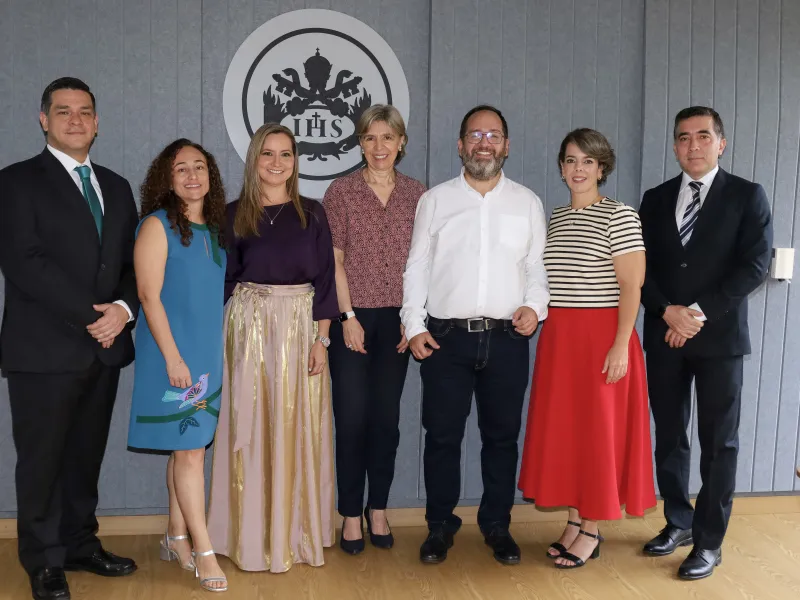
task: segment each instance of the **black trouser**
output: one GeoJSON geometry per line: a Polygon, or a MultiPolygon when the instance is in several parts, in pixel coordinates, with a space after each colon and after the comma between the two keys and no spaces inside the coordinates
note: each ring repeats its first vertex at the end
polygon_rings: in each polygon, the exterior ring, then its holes
{"type": "Polygon", "coordinates": [[[35,373],[7,373],[11,412],[13,437],[17,454],[16,483],[18,522],[18,549],[20,562],[29,574],[42,567],[61,567],[67,561],[91,555],[101,545],[96,535],[98,524],[95,514],[98,498],[98,479],[107,441],[120,370],[95,361],[90,368],[80,372],[51,374],[35,373]]]}
{"type": "Polygon", "coordinates": [[[453,514],[460,496],[461,446],[474,392],[478,411],[478,423],[482,442],[481,459],[483,493],[478,514],[478,523],[484,533],[488,533],[494,525],[508,526],[516,488],[516,474],[521,413],[529,374],[529,338],[519,335],[512,329],[495,329],[483,332],[469,332],[446,321],[430,318],[427,327],[441,348],[422,361],[423,401],[422,422],[425,429],[424,476],[427,496],[426,513],[429,529],[442,526],[454,532],[460,527],[461,519],[453,514]]]}
{"type": "Polygon", "coordinates": [[[738,436],[743,376],[743,357],[693,358],[685,356],[682,351],[665,346],[647,353],[647,371],[650,402],[656,427],[655,453],[656,473],[660,493],[664,500],[664,510],[667,523],[682,529],[692,529],[695,547],[715,550],[721,546],[727,527],[732,507],[739,445],[738,436]],[[691,406],[691,386],[693,377],[697,392],[697,425],[701,453],[700,468],[702,486],[693,509],[689,499],[690,443],[687,433],[691,406]]]}
{"type": "Polygon", "coordinates": [[[347,349],[344,342],[342,324],[336,320],[331,326],[331,344],[329,352],[336,440],[336,461],[339,513],[346,517],[359,517],[363,510],[365,479],[369,478],[368,506],[379,511],[386,508],[394,474],[396,453],[399,442],[399,407],[408,365],[409,350],[399,354],[396,348],[401,339],[399,307],[380,308],[355,308],[356,317],[364,330],[366,355],[347,349]]]}

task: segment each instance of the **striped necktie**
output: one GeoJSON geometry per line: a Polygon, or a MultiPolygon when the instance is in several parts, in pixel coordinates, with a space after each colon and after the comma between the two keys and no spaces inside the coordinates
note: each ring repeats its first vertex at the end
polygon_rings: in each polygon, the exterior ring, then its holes
{"type": "Polygon", "coordinates": [[[692,189],[692,199],[684,213],[679,233],[681,238],[682,245],[685,247],[692,235],[693,229],[698,217],[700,209],[700,190],[703,184],[698,181],[691,181],[688,186],[692,189]]]}

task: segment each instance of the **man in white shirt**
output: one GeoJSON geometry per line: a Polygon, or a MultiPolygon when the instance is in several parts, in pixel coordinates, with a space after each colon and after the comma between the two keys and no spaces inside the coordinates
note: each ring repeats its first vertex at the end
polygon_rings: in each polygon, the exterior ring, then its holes
{"type": "Polygon", "coordinates": [[[17,455],[16,482],[19,558],[30,577],[34,599],[69,599],[69,590],[63,570],[83,570],[106,576],[128,575],[137,569],[134,561],[105,552],[97,536],[98,482],[121,368],[134,360],[130,325],[139,305],[133,267],[133,246],[137,219],[136,206],[127,180],[90,160],[88,153],[98,131],[95,99],[85,82],[69,77],[53,81],[43,92],[39,121],[47,143],[41,154],[0,170],[0,265],[5,281],[5,314],[0,335],[0,367],[8,380],[13,436],[17,455]]]}
{"type": "Polygon", "coordinates": [[[457,146],[464,168],[459,176],[428,191],[419,201],[404,282],[404,296],[401,316],[414,358],[420,360],[423,385],[423,425],[426,429],[424,465],[429,533],[419,552],[424,563],[442,563],[462,521],[452,513],[459,499],[461,444],[474,393],[476,398],[482,442],[481,462],[484,490],[477,521],[498,562],[514,565],[520,561],[520,551],[509,532],[510,514],[514,499],[521,413],[529,374],[529,339],[546,315],[549,295],[542,255],[547,235],[542,202],[532,191],[506,178],[501,169],[509,150],[508,127],[499,109],[481,104],[468,112],[462,122],[457,146]]]}

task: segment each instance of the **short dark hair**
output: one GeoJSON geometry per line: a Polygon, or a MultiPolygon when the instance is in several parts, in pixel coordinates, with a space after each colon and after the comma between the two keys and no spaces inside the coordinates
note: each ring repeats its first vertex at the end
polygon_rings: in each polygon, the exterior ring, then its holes
{"type": "Polygon", "coordinates": [[[51,82],[45,89],[42,95],[40,109],[43,114],[48,114],[52,104],[52,94],[56,91],[64,89],[79,90],[88,93],[91,99],[93,110],[96,110],[96,104],[95,97],[87,84],[78,78],[70,77],[62,77],[51,82]]]}
{"type": "Polygon", "coordinates": [[[476,113],[486,111],[495,113],[500,119],[502,126],[502,131],[505,138],[508,138],[508,125],[501,111],[493,106],[487,104],[483,104],[475,107],[468,111],[462,120],[460,128],[459,138],[462,139],[466,134],[467,124],[470,117],[476,113]]]}
{"type": "Polygon", "coordinates": [[[606,182],[608,177],[613,171],[615,167],[615,153],[607,139],[603,134],[595,130],[588,128],[579,128],[568,133],[561,144],[558,156],[559,169],[566,159],[566,149],[569,143],[573,143],[577,145],[581,151],[598,162],[598,166],[602,169],[602,176],[598,181],[598,185],[602,185],[606,182]]]}
{"type": "Polygon", "coordinates": [[[673,135],[674,140],[677,140],[679,123],[690,118],[698,116],[707,116],[712,117],[713,121],[714,130],[718,137],[725,138],[724,127],[721,117],[713,108],[704,106],[693,106],[680,110],[675,117],[673,135]]]}

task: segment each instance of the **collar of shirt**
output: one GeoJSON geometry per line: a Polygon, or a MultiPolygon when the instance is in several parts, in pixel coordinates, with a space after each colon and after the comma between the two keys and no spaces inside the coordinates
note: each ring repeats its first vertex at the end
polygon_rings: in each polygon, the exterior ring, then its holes
{"type": "MultiPolygon", "coordinates": [[[[702,198],[710,187],[719,169],[718,165],[699,180],[703,185],[700,190],[702,198]]],[[[684,172],[682,178],[679,194],[683,192],[688,187],[690,182],[694,181],[689,175],[684,172]]]]}
{"type": "Polygon", "coordinates": [[[75,173],[75,168],[79,166],[87,166],[92,170],[92,174],[94,174],[88,153],[86,158],[83,162],[79,162],[70,156],[48,144],[47,148],[71,175],[75,173]]]}
{"type": "Polygon", "coordinates": [[[484,197],[468,183],[465,177],[465,168],[462,167],[459,179],[464,188],[469,192],[477,195],[481,197],[489,198],[489,197],[500,193],[505,185],[506,179],[503,171],[501,170],[500,178],[494,188],[492,188],[484,197]]]}
{"type": "Polygon", "coordinates": [[[79,166],[88,166],[90,169],[90,181],[97,195],[102,210],[105,211],[105,204],[103,194],[100,185],[90,161],[89,156],[81,163],[76,160],[65,153],[54,148],[48,144],[47,148],[62,165],[70,176],[77,187],[78,191],[83,195],[83,191],[82,184],[79,173],[74,169],[79,166]]]}

